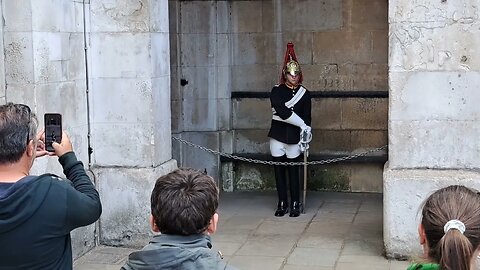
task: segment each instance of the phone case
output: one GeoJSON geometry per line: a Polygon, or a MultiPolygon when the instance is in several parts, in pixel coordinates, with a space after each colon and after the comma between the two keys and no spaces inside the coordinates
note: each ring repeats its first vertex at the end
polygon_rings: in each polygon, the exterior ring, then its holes
{"type": "Polygon", "coordinates": [[[62,139],[62,118],[61,114],[55,113],[47,113],[44,115],[45,131],[45,146],[46,150],[50,152],[54,152],[54,148],[53,148],[52,144],[54,141],[58,143],[60,143],[62,139]]]}

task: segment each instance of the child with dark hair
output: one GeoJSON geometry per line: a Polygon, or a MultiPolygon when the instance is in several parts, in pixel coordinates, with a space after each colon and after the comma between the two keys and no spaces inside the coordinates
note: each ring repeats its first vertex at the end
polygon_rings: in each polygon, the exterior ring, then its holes
{"type": "Polygon", "coordinates": [[[230,269],[222,261],[220,254],[212,250],[211,239],[209,235],[215,233],[218,220],[217,210],[219,193],[213,178],[200,171],[188,168],[180,168],[158,179],[151,195],[151,211],[150,222],[153,231],[162,233],[155,235],[148,245],[141,250],[130,254],[126,264],[121,268],[126,270],[169,269],[230,269]]]}
{"type": "Polygon", "coordinates": [[[407,270],[414,270],[418,269],[425,270],[465,270],[472,269],[475,262],[476,252],[480,243],[480,196],[477,191],[471,189],[464,186],[454,185],[439,190],[435,192],[424,202],[422,210],[422,219],[418,229],[420,239],[420,243],[423,247],[424,252],[424,256],[428,263],[420,264],[412,264],[407,270]]]}

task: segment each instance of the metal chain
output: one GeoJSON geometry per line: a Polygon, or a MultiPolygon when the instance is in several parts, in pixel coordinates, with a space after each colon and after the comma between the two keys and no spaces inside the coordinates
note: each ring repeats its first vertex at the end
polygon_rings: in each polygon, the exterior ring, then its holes
{"type": "Polygon", "coordinates": [[[267,161],[248,158],[234,155],[227,153],[221,152],[207,148],[179,138],[174,136],[172,136],[173,139],[180,142],[185,144],[202,150],[213,154],[229,158],[246,162],[261,164],[270,165],[287,165],[291,166],[296,165],[317,165],[333,163],[352,159],[363,156],[386,149],[387,149],[387,145],[369,150],[364,152],[352,155],[336,158],[324,160],[304,162],[281,162],[267,161]]]}

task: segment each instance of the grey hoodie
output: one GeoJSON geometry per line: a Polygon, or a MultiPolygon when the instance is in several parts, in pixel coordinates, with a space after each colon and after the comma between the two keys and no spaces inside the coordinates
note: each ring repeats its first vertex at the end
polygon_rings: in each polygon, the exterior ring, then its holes
{"type": "Polygon", "coordinates": [[[139,251],[131,253],[126,263],[120,270],[153,270],[157,269],[168,270],[178,269],[185,270],[190,270],[235,269],[227,266],[222,260],[219,254],[211,249],[212,246],[210,236],[201,234],[186,236],[161,234],[153,237],[149,244],[139,251]]]}

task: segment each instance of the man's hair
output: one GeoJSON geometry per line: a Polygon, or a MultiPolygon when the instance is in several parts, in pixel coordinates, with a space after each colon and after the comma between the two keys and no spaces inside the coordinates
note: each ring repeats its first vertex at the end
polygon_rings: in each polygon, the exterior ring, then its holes
{"type": "Polygon", "coordinates": [[[161,233],[179,235],[189,235],[203,233],[207,228],[218,207],[218,189],[213,178],[202,172],[189,168],[181,168],[161,177],[157,180],[151,196],[151,212],[155,222],[161,233]]]}
{"type": "Polygon", "coordinates": [[[470,269],[472,258],[480,243],[480,196],[478,191],[459,185],[452,185],[434,192],[424,203],[422,210],[422,224],[424,228],[429,250],[428,254],[429,258],[440,265],[440,269],[446,269],[465,270],[470,269]],[[451,220],[457,220],[464,224],[466,230],[462,233],[459,229],[454,228],[445,230],[444,226],[451,220]]]}
{"type": "Polygon", "coordinates": [[[35,139],[38,125],[37,119],[28,106],[21,104],[8,103],[0,106],[0,164],[14,163],[20,160],[21,157],[26,150],[26,146],[31,139],[35,139]]]}

